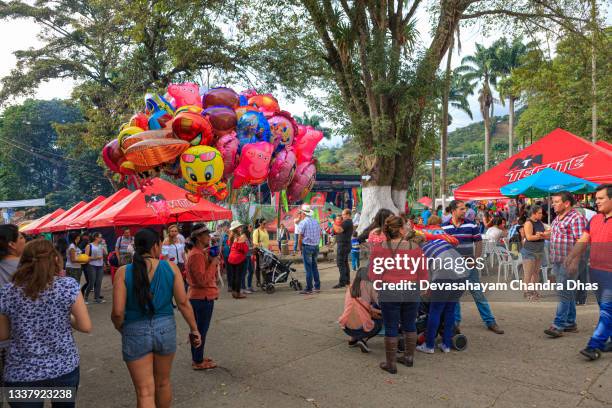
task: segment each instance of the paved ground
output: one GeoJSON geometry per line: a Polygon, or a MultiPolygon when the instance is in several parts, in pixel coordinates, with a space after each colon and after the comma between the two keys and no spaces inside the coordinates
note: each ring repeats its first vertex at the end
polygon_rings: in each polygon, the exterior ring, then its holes
{"type": "MultiPolygon", "coordinates": [[[[337,268],[325,263],[322,268],[323,291],[319,295],[302,297],[285,286],[272,295],[257,293],[245,300],[235,301],[224,291],[216,304],[205,353],[219,363],[219,368],[205,372],[191,371],[186,325],[179,317],[179,345],[173,369],[174,407],[363,407],[368,406],[391,407],[573,407],[596,408],[612,407],[612,354],[606,354],[597,362],[587,364],[578,353],[590,335],[597,318],[597,306],[592,303],[578,309],[579,332],[559,339],[548,339],[542,332],[552,318],[555,306],[553,302],[530,304],[519,301],[492,303],[492,309],[506,334],[499,336],[484,330],[471,298],[464,301],[462,330],[470,338],[467,351],[428,355],[417,353],[414,368],[398,367],[398,375],[386,374],[377,367],[384,357],[382,338],[370,340],[372,351],[368,356],[346,346],[347,338],[339,329],[335,320],[341,313],[344,291],[329,289],[337,279],[337,268]]],[[[110,303],[89,306],[95,329],[92,335],[77,334],[81,358],[81,387],[78,399],[80,407],[135,407],[135,396],[127,370],[121,359],[120,337],[110,322],[110,303]]],[[[105,296],[110,299],[110,280],[105,282],[105,296]]],[[[303,282],[303,271],[298,264],[298,276],[303,282]]]]}

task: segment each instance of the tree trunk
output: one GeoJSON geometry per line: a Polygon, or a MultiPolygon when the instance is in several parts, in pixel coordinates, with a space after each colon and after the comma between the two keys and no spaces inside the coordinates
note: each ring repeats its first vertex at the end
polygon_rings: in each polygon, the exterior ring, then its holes
{"type": "Polygon", "coordinates": [[[511,157],[513,154],[513,137],[514,115],[514,97],[510,96],[509,99],[509,127],[508,138],[509,140],[508,157],[511,157]]]}
{"type": "Polygon", "coordinates": [[[487,114],[484,119],[485,133],[484,154],[484,171],[487,171],[489,168],[489,157],[490,129],[490,118],[488,118],[488,114],[487,114]]]}
{"type": "Polygon", "coordinates": [[[435,175],[436,177],[435,170],[435,155],[433,155],[431,161],[431,192],[432,206],[434,205],[433,202],[435,202],[435,175]]]}
{"type": "Polygon", "coordinates": [[[360,233],[370,224],[379,210],[385,208],[397,214],[399,210],[395,204],[392,193],[392,184],[395,168],[394,161],[387,157],[376,156],[372,154],[362,156],[362,197],[363,203],[362,207],[361,220],[358,230],[360,233]]]}
{"type": "Polygon", "coordinates": [[[444,86],[443,99],[441,129],[440,154],[440,197],[443,199],[443,207],[447,189],[447,177],[446,173],[447,165],[448,126],[449,118],[448,112],[449,96],[451,81],[451,61],[454,43],[454,38],[451,38],[451,44],[448,53],[444,86]]]}

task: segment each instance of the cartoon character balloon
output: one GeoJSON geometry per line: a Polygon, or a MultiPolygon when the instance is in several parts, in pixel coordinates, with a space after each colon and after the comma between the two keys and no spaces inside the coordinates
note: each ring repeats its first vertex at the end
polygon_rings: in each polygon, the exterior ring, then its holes
{"type": "Polygon", "coordinates": [[[239,142],[234,131],[219,138],[216,144],[216,147],[222,155],[224,163],[224,167],[223,178],[227,179],[232,174],[236,167],[238,163],[238,159],[237,154],[239,146],[239,142]]]}
{"type": "Polygon", "coordinates": [[[323,138],[323,132],[317,130],[310,126],[305,127],[298,125],[299,130],[298,134],[294,141],[293,146],[295,151],[298,164],[311,161],[317,145],[323,138]]]}
{"type": "Polygon", "coordinates": [[[269,174],[270,162],[273,150],[273,146],[267,142],[258,142],[245,145],[242,150],[238,166],[234,171],[233,188],[239,188],[247,184],[254,185],[258,185],[264,182],[269,174]]]}
{"type": "Polygon", "coordinates": [[[172,119],[174,112],[174,106],[162,96],[157,94],[148,94],[145,96],[146,112],[151,114],[150,115],[148,123],[148,128],[152,130],[160,129],[166,126],[167,123],[172,119]]]}
{"type": "Polygon", "coordinates": [[[248,105],[244,105],[236,108],[235,109],[236,116],[238,121],[240,120],[243,115],[247,112],[251,111],[252,112],[259,112],[256,107],[255,107],[248,105]]]}
{"type": "Polygon", "coordinates": [[[269,142],[271,136],[269,123],[263,114],[259,112],[252,112],[250,111],[243,114],[236,126],[236,131],[241,147],[247,144],[265,141],[265,142],[269,142]]]}
{"type": "Polygon", "coordinates": [[[239,96],[236,92],[229,88],[223,87],[219,87],[217,88],[213,88],[209,90],[203,95],[202,100],[202,104],[204,108],[215,106],[224,106],[234,109],[232,108],[238,107],[240,103],[239,96]]]}
{"type": "Polygon", "coordinates": [[[275,114],[268,120],[271,132],[271,142],[274,146],[276,151],[284,147],[292,145],[294,138],[298,132],[298,125],[289,112],[282,111],[275,114]]]}
{"type": "Polygon", "coordinates": [[[197,194],[187,194],[187,198],[191,201],[198,202],[201,196],[211,195],[220,200],[225,199],[227,195],[226,184],[220,181],[223,175],[224,167],[223,159],[220,152],[215,148],[208,146],[195,146],[189,148],[182,153],[180,163],[182,176],[187,182],[185,188],[197,194]]]}
{"type": "Polygon", "coordinates": [[[206,109],[202,112],[202,115],[208,118],[212,126],[215,136],[219,137],[233,131],[236,126],[237,120],[235,111],[231,108],[223,106],[214,106],[206,109]]]}
{"type": "Polygon", "coordinates": [[[202,106],[201,99],[199,93],[199,86],[194,83],[183,83],[179,84],[170,84],[168,87],[168,94],[174,99],[176,108],[181,107],[187,105],[191,105],[202,106]]]}
{"type": "Polygon", "coordinates": [[[316,174],[316,169],[313,162],[304,162],[297,165],[296,171],[292,181],[287,188],[287,200],[293,202],[303,200],[314,185],[316,174]]]}
{"type": "Polygon", "coordinates": [[[262,112],[276,113],[280,111],[280,108],[277,99],[273,96],[269,94],[260,94],[253,96],[248,99],[248,104],[256,107],[262,112]]]}
{"type": "Polygon", "coordinates": [[[280,191],[287,188],[294,176],[296,168],[296,157],[291,147],[288,147],[281,150],[272,161],[268,178],[268,185],[271,191],[274,192],[280,191]]]}
{"type": "Polygon", "coordinates": [[[172,123],[172,128],[175,136],[180,139],[187,141],[192,145],[210,145],[214,137],[212,126],[207,117],[203,117],[202,115],[188,111],[183,111],[177,115],[176,115],[172,123]]]}

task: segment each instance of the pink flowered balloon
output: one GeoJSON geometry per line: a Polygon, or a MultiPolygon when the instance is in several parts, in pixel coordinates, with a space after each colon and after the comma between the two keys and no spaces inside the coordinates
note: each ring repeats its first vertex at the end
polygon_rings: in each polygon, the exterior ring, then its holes
{"type": "Polygon", "coordinates": [[[234,171],[233,188],[239,188],[246,184],[255,185],[259,185],[265,181],[269,173],[271,156],[273,151],[273,146],[267,142],[258,142],[245,145],[242,150],[238,166],[234,171]]]}
{"type": "Polygon", "coordinates": [[[219,138],[216,144],[216,149],[221,153],[224,163],[224,169],[223,178],[227,179],[232,173],[235,169],[238,163],[237,156],[238,146],[239,148],[239,142],[234,131],[219,138]]]}
{"type": "Polygon", "coordinates": [[[275,149],[290,146],[292,145],[294,138],[298,133],[298,129],[297,124],[289,112],[282,111],[275,114],[268,119],[272,135],[270,142],[274,145],[275,149]]]}
{"type": "Polygon", "coordinates": [[[199,94],[199,86],[194,83],[184,83],[180,84],[170,84],[168,87],[168,94],[173,98],[175,102],[174,106],[177,108],[187,105],[194,105],[202,107],[202,103],[201,98],[199,94]]]}
{"type": "Polygon", "coordinates": [[[296,156],[291,147],[286,147],[279,152],[273,160],[270,168],[270,172],[268,178],[268,185],[271,191],[274,192],[280,191],[288,187],[294,176],[296,168],[296,156]]]}
{"type": "Polygon", "coordinates": [[[294,141],[293,146],[295,151],[298,164],[311,161],[317,145],[323,138],[323,132],[317,130],[310,126],[304,127],[298,126],[298,134],[294,141]]]}
{"type": "Polygon", "coordinates": [[[316,173],[316,169],[313,161],[298,163],[293,179],[287,188],[287,198],[289,202],[296,202],[304,199],[313,186],[315,181],[316,173]]]}

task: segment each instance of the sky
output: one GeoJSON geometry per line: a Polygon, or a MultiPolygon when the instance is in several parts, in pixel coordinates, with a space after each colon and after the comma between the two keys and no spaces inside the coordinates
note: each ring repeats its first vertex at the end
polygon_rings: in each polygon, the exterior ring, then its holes
{"type": "MultiPolygon", "coordinates": [[[[42,45],[37,36],[39,28],[33,21],[20,20],[4,21],[0,25],[0,37],[11,41],[4,41],[0,49],[0,77],[7,75],[16,65],[15,51],[42,45]]],[[[452,61],[453,68],[459,65],[461,58],[474,52],[476,43],[488,46],[504,34],[511,35],[511,33],[491,33],[484,35],[479,24],[461,30],[462,51],[460,56],[455,51],[452,61]]],[[[39,99],[45,99],[58,98],[62,99],[69,98],[75,84],[74,80],[53,80],[41,84],[35,96],[39,99]]],[[[479,110],[477,95],[472,95],[469,100],[474,119],[470,119],[465,113],[451,108],[450,113],[453,117],[453,121],[450,127],[451,130],[482,120],[479,110]]],[[[428,32],[431,28],[425,8],[421,7],[420,11],[416,13],[417,27],[424,43],[429,43],[430,39],[428,32]]],[[[300,115],[308,110],[303,100],[297,100],[292,103],[287,102],[281,95],[275,95],[284,110],[300,115]]],[[[495,114],[504,116],[508,113],[508,109],[497,103],[495,107],[495,114]]],[[[321,142],[328,145],[337,145],[341,143],[341,138],[335,137],[328,141],[321,142]]]]}

